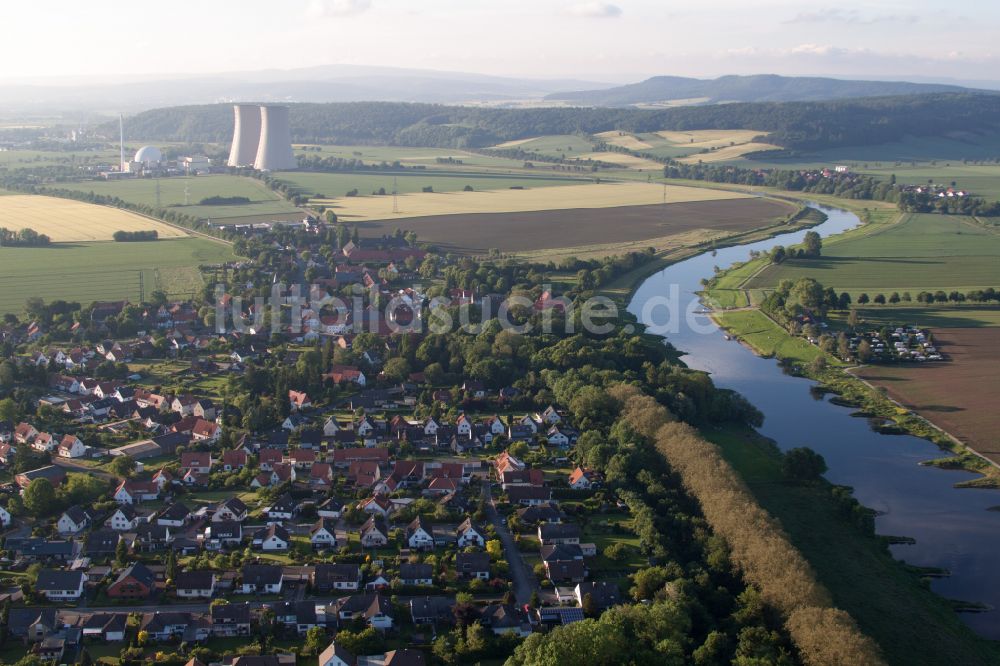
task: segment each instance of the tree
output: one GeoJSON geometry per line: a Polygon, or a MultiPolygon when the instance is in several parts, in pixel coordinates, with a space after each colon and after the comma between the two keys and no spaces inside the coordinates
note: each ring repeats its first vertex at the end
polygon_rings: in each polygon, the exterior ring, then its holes
{"type": "Polygon", "coordinates": [[[866,340],[862,340],[858,346],[857,353],[858,360],[862,363],[866,363],[870,361],[872,357],[872,352],[870,343],[866,340]]]}
{"type": "Polygon", "coordinates": [[[822,245],[822,241],[819,234],[814,231],[808,231],[805,235],[803,241],[805,255],[812,257],[817,257],[821,255],[822,245]]]}
{"type": "Polygon", "coordinates": [[[796,481],[814,481],[820,478],[827,470],[827,466],[822,455],[807,447],[797,447],[787,451],[784,455],[782,461],[782,472],[786,478],[796,481]]]}
{"type": "Polygon", "coordinates": [[[325,648],[328,641],[324,629],[318,626],[314,626],[309,629],[306,634],[304,645],[307,654],[318,654],[325,648]]]}
{"type": "Polygon", "coordinates": [[[120,538],[116,546],[115,555],[115,561],[118,566],[123,566],[126,564],[128,557],[128,550],[126,541],[120,538]]]}
{"type": "Polygon", "coordinates": [[[10,398],[6,398],[0,401],[0,421],[4,421],[12,423],[17,423],[19,410],[16,402],[10,398]]]}
{"type": "Polygon", "coordinates": [[[860,322],[860,316],[858,310],[855,308],[850,309],[847,321],[848,326],[852,329],[856,329],[860,322]]]}
{"type": "Polygon", "coordinates": [[[111,473],[120,478],[129,478],[135,471],[135,462],[130,456],[122,455],[114,458],[110,463],[108,468],[111,473]]]}
{"type": "Polygon", "coordinates": [[[862,293],[858,296],[857,303],[860,304],[867,304],[870,300],[868,295],[866,294],[868,293],[862,293]]]}
{"type": "Polygon", "coordinates": [[[486,542],[486,550],[492,560],[495,561],[502,559],[503,550],[502,545],[499,539],[494,539],[486,542]]]}
{"type": "Polygon", "coordinates": [[[591,593],[587,592],[583,597],[581,601],[581,607],[583,612],[586,617],[591,618],[597,617],[599,613],[595,602],[591,593]]]}
{"type": "Polygon", "coordinates": [[[35,478],[23,492],[23,500],[25,508],[31,516],[42,518],[48,516],[55,511],[56,505],[56,495],[55,490],[52,485],[48,480],[41,478],[35,478]]]}

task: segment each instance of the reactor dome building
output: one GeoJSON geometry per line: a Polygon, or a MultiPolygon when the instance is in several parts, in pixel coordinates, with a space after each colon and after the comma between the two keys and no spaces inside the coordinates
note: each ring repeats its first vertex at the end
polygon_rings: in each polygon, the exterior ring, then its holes
{"type": "Polygon", "coordinates": [[[234,108],[235,122],[233,140],[228,165],[234,167],[250,167],[262,171],[276,171],[297,169],[297,162],[292,149],[288,106],[236,104],[234,108]]]}

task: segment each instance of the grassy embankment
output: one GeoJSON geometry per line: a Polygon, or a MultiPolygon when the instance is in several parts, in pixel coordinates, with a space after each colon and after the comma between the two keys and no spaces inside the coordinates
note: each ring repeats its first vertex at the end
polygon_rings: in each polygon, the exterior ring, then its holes
{"type": "MultiPolygon", "coordinates": [[[[827,354],[800,337],[793,336],[756,308],[729,311],[720,310],[713,316],[718,324],[761,356],[774,357],[785,361],[799,373],[817,381],[830,392],[836,394],[838,403],[857,407],[865,414],[893,424],[892,430],[911,434],[931,441],[952,455],[932,462],[944,467],[965,469],[983,474],[982,478],[961,485],[985,487],[1000,487],[1000,470],[949,434],[941,430],[922,417],[904,408],[870,385],[845,371],[847,365],[831,354],[827,354]],[[820,369],[811,364],[818,357],[825,357],[827,367],[820,369]]],[[[747,293],[750,301],[756,302],[763,294],[762,290],[743,291],[744,287],[769,266],[769,261],[763,257],[720,274],[708,287],[706,297],[711,301],[722,304],[735,302],[734,293],[747,293]]],[[[853,244],[897,229],[901,222],[900,216],[883,209],[879,212],[868,211],[867,224],[839,236],[828,245],[853,244]]],[[[893,311],[926,325],[912,308],[884,308],[884,316],[893,311]]],[[[841,202],[841,206],[859,212],[857,202],[841,202]]],[[[937,313],[934,319],[939,322],[948,320],[937,313]]]]}
{"type": "Polygon", "coordinates": [[[865,534],[852,520],[844,504],[833,496],[834,487],[825,481],[814,484],[795,484],[785,481],[781,471],[781,453],[773,443],[750,430],[731,428],[704,431],[705,437],[720,447],[725,458],[743,478],[762,507],[779,520],[795,546],[802,552],[816,572],[818,578],[830,591],[836,606],[849,612],[864,632],[878,642],[890,664],[979,664],[998,663],[1000,652],[995,643],[980,638],[959,619],[950,602],[930,591],[922,573],[895,560],[888,551],[886,539],[865,534]]]}

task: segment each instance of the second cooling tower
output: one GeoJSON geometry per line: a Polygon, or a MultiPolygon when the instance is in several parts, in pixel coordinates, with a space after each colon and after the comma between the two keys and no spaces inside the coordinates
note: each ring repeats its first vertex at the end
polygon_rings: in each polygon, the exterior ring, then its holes
{"type": "Polygon", "coordinates": [[[297,168],[297,163],[292,149],[288,107],[282,106],[260,106],[260,139],[254,163],[254,169],[265,171],[275,171],[288,170],[297,168]]]}
{"type": "Polygon", "coordinates": [[[256,105],[242,105],[234,105],[235,125],[233,140],[228,165],[232,167],[250,167],[254,165],[260,143],[261,127],[261,108],[256,105]]]}

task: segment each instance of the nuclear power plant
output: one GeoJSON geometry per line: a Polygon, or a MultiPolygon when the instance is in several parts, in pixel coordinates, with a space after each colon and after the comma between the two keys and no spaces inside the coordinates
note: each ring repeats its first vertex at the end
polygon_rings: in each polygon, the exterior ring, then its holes
{"type": "Polygon", "coordinates": [[[234,104],[235,123],[233,139],[228,165],[234,167],[251,167],[257,170],[266,171],[290,170],[297,168],[297,162],[292,149],[288,107],[281,106],[234,104]]]}

